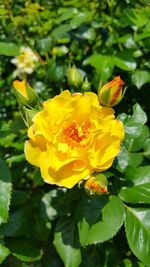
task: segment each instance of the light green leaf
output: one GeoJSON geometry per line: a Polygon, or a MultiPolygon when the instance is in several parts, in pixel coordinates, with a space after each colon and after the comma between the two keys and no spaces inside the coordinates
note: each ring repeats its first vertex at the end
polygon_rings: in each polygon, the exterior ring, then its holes
{"type": "Polygon", "coordinates": [[[55,232],[54,237],[54,244],[59,255],[63,262],[65,267],[77,267],[80,265],[81,261],[81,253],[79,247],[77,246],[76,239],[76,235],[77,235],[74,223],[72,219],[68,217],[69,218],[63,218],[58,221],[55,232]]]}
{"type": "Polygon", "coordinates": [[[83,63],[83,65],[87,65],[89,64],[96,69],[97,73],[101,74],[100,75],[100,79],[103,81],[105,81],[111,77],[113,72],[114,66],[113,56],[97,54],[95,54],[87,58],[83,63]]]}
{"type": "Polygon", "coordinates": [[[114,236],[122,225],[124,218],[124,208],[122,203],[118,197],[114,196],[110,196],[109,198],[105,197],[99,197],[89,198],[87,197],[82,200],[79,205],[77,213],[78,215],[78,225],[79,235],[80,241],[83,246],[94,244],[108,240],[114,236]]]}
{"type": "Polygon", "coordinates": [[[7,222],[9,206],[10,205],[11,191],[12,187],[11,182],[11,174],[6,164],[5,163],[1,158],[0,161],[0,224],[3,223],[7,222]]]}
{"type": "Polygon", "coordinates": [[[135,58],[133,56],[133,52],[129,51],[130,50],[126,50],[121,53],[119,53],[115,56],[114,57],[114,62],[117,67],[126,71],[132,71],[136,69],[136,65],[137,65],[135,58]]]}
{"type": "Polygon", "coordinates": [[[41,249],[37,247],[37,245],[32,241],[24,238],[22,239],[13,239],[8,242],[8,246],[11,251],[12,254],[17,258],[22,261],[29,262],[37,261],[41,259],[42,255],[42,253],[41,249]]]}
{"type": "Polygon", "coordinates": [[[149,209],[139,208],[131,208],[127,207],[126,210],[125,229],[128,242],[131,249],[138,259],[140,259],[146,266],[150,266],[150,211],[149,209]]]}
{"type": "Polygon", "coordinates": [[[0,53],[1,55],[10,56],[15,56],[19,55],[20,48],[15,44],[14,43],[10,43],[0,42],[0,53]]]}
{"type": "Polygon", "coordinates": [[[0,265],[2,263],[9,254],[10,253],[8,248],[1,244],[0,245],[0,265]]]}
{"type": "Polygon", "coordinates": [[[137,86],[138,90],[139,89],[145,84],[148,82],[150,82],[150,75],[148,71],[140,70],[136,70],[132,75],[131,80],[132,78],[132,83],[137,86]]]}

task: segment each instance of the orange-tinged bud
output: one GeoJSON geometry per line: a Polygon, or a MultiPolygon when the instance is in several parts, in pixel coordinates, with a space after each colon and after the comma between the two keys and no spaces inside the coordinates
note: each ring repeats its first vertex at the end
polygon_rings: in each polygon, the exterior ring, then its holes
{"type": "Polygon", "coordinates": [[[16,79],[13,83],[13,85],[15,90],[15,94],[19,104],[24,105],[31,105],[36,103],[38,98],[38,95],[36,93],[30,86],[27,82],[26,80],[21,81],[17,80],[16,79]]]}
{"type": "Polygon", "coordinates": [[[104,105],[102,106],[112,107],[118,104],[122,99],[124,95],[125,91],[125,89],[123,93],[123,86],[124,82],[121,79],[119,75],[112,80],[104,85],[100,88],[99,87],[98,95],[100,104],[104,105]]]}
{"type": "Polygon", "coordinates": [[[106,175],[100,174],[99,174],[95,176],[91,176],[88,180],[87,179],[84,185],[85,189],[87,192],[87,193],[91,195],[96,194],[100,195],[108,192],[107,187],[107,180],[105,176],[106,175]]]}

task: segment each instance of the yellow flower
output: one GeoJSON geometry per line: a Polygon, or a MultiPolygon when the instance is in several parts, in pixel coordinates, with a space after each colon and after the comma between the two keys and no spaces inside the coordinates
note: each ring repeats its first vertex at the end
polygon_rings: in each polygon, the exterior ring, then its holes
{"type": "Polygon", "coordinates": [[[40,168],[43,179],[48,183],[71,188],[80,181],[89,178],[94,172],[101,172],[109,168],[112,164],[115,157],[120,152],[120,144],[124,137],[123,123],[115,119],[114,110],[110,108],[106,108],[99,105],[98,98],[96,94],[90,92],[83,94],[71,94],[67,89],[59,95],[45,102],[43,110],[34,116],[32,125],[28,131],[29,140],[25,144],[25,151],[26,159],[32,164],[40,168]]]}
{"type": "Polygon", "coordinates": [[[125,89],[123,93],[122,90],[122,88],[124,83],[119,76],[117,76],[112,80],[104,85],[100,88],[99,89],[99,94],[98,92],[99,97],[99,101],[102,105],[110,107],[112,107],[116,105],[120,102],[124,95],[125,91],[125,89]]]}
{"type": "Polygon", "coordinates": [[[19,104],[23,104],[23,105],[27,104],[28,105],[32,104],[36,102],[38,98],[38,95],[36,93],[30,86],[27,82],[26,80],[21,81],[17,80],[16,79],[13,83],[13,86],[15,90],[15,94],[17,99],[19,103],[19,104]]]}

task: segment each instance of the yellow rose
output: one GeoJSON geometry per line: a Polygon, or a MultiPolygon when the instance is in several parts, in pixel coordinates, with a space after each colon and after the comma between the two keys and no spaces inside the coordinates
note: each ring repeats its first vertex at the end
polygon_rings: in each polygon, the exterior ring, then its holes
{"type": "Polygon", "coordinates": [[[32,164],[40,168],[43,179],[48,183],[71,188],[80,181],[88,179],[94,172],[101,172],[109,168],[112,164],[115,157],[120,152],[120,144],[124,137],[124,131],[122,123],[114,117],[114,109],[100,106],[97,95],[90,92],[83,94],[76,93],[72,95],[67,89],[59,95],[45,102],[43,110],[35,115],[33,119],[33,124],[28,131],[29,140],[25,144],[25,154],[28,161],[32,164]]]}

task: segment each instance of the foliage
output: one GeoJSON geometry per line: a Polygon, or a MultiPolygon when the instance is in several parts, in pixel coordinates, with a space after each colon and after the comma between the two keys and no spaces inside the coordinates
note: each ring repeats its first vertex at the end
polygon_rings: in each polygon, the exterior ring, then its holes
{"type": "Polygon", "coordinates": [[[149,19],[150,5],[148,0],[106,0],[102,1],[94,0],[90,1],[66,0],[45,1],[5,0],[0,5],[0,72],[1,76],[0,85],[1,89],[0,110],[0,232],[0,263],[2,267],[32,267],[91,267],[95,266],[110,267],[139,267],[150,266],[150,164],[150,144],[148,115],[150,110],[149,102],[150,64],[149,60],[150,34],[150,24],[149,19]],[[10,60],[18,54],[21,46],[30,46],[39,58],[35,71],[28,77],[28,81],[43,100],[50,98],[69,86],[67,80],[67,67],[72,62],[77,66],[83,77],[88,79],[89,85],[81,89],[97,92],[99,81],[106,82],[116,75],[120,75],[128,88],[123,101],[116,109],[119,118],[124,124],[126,135],[121,151],[111,168],[105,174],[108,179],[108,193],[101,196],[88,196],[81,185],[70,190],[44,184],[38,170],[27,163],[23,154],[24,142],[27,137],[24,123],[19,114],[16,100],[12,89],[13,73],[15,67],[10,60]]]}

